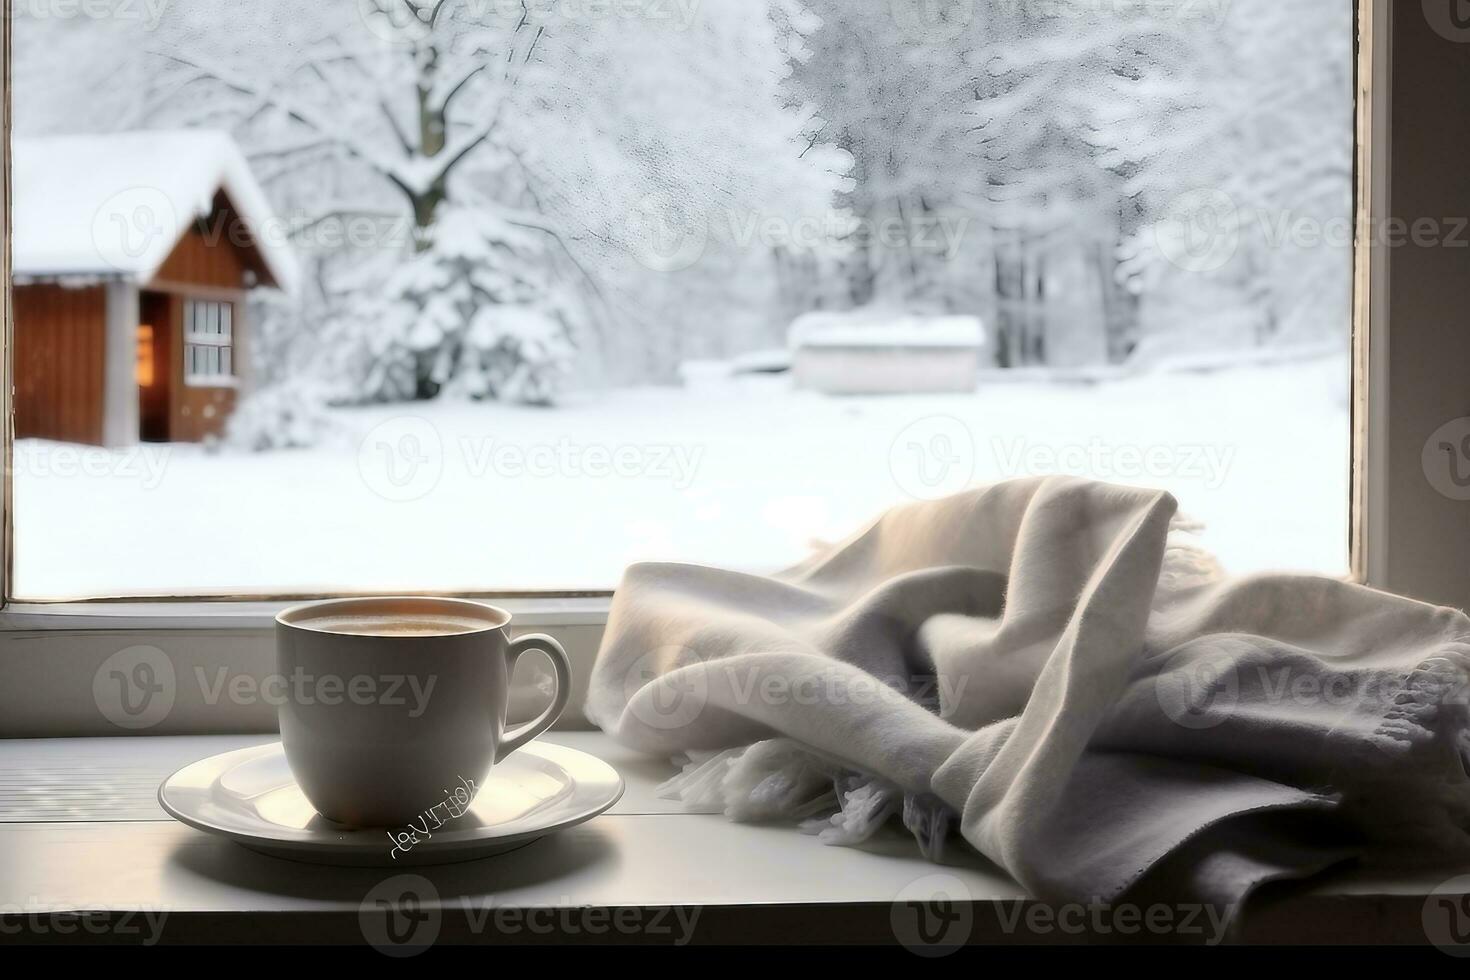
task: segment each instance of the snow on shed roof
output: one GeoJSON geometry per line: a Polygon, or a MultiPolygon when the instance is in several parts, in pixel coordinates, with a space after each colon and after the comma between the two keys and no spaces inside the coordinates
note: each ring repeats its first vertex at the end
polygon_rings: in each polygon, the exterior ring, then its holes
{"type": "Polygon", "coordinates": [[[882,347],[905,348],[925,347],[978,349],[985,344],[984,328],[980,318],[968,316],[932,316],[859,310],[846,312],[817,312],[798,317],[789,330],[789,345],[791,349],[823,347],[882,347]]]}
{"type": "Polygon", "coordinates": [[[209,214],[214,197],[222,189],[243,221],[270,275],[282,290],[292,291],[300,275],[285,234],[235,141],[225,132],[206,130],[175,130],[17,138],[13,142],[13,264],[15,276],[124,276],[145,283],[152,280],[192,222],[209,214]]]}

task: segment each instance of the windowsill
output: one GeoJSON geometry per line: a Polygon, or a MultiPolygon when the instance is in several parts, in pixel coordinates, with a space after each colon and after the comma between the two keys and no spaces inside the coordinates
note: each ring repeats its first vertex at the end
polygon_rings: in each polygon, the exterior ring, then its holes
{"type": "MultiPolygon", "coordinates": [[[[958,845],[951,865],[937,867],[917,857],[912,840],[897,829],[862,849],[828,847],[790,827],[737,825],[718,815],[688,814],[656,795],[655,786],[672,771],[668,764],[635,755],[598,733],[560,733],[547,739],[595,753],[617,766],[629,786],[622,800],[605,816],[505,855],[470,863],[412,869],[434,883],[442,916],[440,942],[693,942],[893,943],[893,901],[915,882],[938,873],[958,879],[973,898],[972,943],[1077,942],[1085,936],[1028,932],[1023,890],[987,862],[958,845]],[[646,928],[622,930],[597,924],[634,922],[646,928]],[[697,910],[691,936],[680,926],[697,910]]],[[[359,905],[370,889],[394,874],[393,870],[320,867],[270,858],[170,821],[145,792],[181,762],[264,740],[258,735],[147,739],[31,740],[3,744],[0,769],[30,769],[65,774],[69,797],[100,802],[108,759],[134,776],[133,800],[107,801],[118,820],[25,820],[27,801],[0,805],[0,920],[10,940],[139,942],[148,937],[147,921],[135,914],[127,920],[139,933],[39,932],[57,920],[49,912],[108,912],[115,923],[127,912],[167,913],[161,932],[163,942],[362,942],[359,905]]],[[[1426,895],[1453,874],[1444,872],[1391,880],[1362,873],[1339,874],[1256,903],[1247,915],[1244,940],[1255,942],[1425,942],[1422,915],[1426,895]]]]}

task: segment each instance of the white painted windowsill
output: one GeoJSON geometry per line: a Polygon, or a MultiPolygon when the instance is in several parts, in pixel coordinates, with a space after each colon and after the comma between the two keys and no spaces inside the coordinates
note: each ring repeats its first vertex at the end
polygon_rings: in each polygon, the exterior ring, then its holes
{"type": "MultiPolygon", "coordinates": [[[[950,876],[970,897],[970,944],[1079,942],[1091,937],[1056,931],[1031,932],[1019,911],[1032,906],[1016,883],[960,844],[943,868],[923,861],[906,833],[895,828],[861,849],[828,847],[791,827],[738,825],[719,815],[685,813],[654,790],[673,770],[665,761],[640,757],[597,733],[561,732],[546,738],[605,758],[623,774],[628,792],[608,814],[510,853],[470,863],[416,869],[437,891],[441,943],[678,942],[895,943],[894,907],[934,875],[950,876]],[[608,909],[639,928],[594,930],[608,909]]],[[[149,937],[145,919],[135,914],[126,921],[141,931],[46,933],[62,913],[100,913],[87,921],[119,923],[124,913],[167,913],[160,936],[163,942],[363,942],[360,903],[393,870],[317,867],[268,857],[173,822],[155,805],[153,789],[171,771],[195,759],[266,740],[262,735],[0,741],[0,774],[28,773],[41,790],[22,794],[13,780],[0,787],[0,914],[7,940],[140,942],[149,937]]],[[[1393,880],[1362,873],[1340,874],[1280,893],[1247,909],[1242,939],[1249,942],[1423,943],[1426,898],[1452,871],[1393,880]]]]}

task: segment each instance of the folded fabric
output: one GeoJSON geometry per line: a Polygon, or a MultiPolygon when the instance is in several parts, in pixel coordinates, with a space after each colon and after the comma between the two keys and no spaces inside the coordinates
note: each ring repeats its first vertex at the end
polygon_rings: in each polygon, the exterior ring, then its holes
{"type": "Polygon", "coordinates": [[[1262,881],[1311,873],[1345,858],[1441,861],[1470,853],[1470,779],[1466,773],[1470,622],[1464,615],[1319,576],[1273,575],[1227,580],[1178,527],[1175,501],[1164,492],[1056,478],[1013,481],[939,501],[896,508],[860,534],[786,573],[763,577],[688,565],[644,564],[631,567],[616,594],[588,696],[588,715],[620,743],[690,763],[670,788],[693,805],[745,819],[800,818],[830,841],[849,844],[900,814],[929,855],[937,853],[954,814],[963,838],[1045,901],[1111,901],[1137,886],[1234,906],[1262,881]]]}

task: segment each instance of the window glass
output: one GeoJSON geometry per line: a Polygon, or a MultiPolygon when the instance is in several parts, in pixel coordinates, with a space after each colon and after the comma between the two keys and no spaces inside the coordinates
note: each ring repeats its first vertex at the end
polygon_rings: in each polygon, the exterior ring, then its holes
{"type": "Polygon", "coordinates": [[[187,310],[185,336],[185,384],[194,387],[209,387],[234,382],[231,321],[233,308],[227,303],[191,300],[185,304],[187,310]]]}
{"type": "Polygon", "coordinates": [[[1353,194],[1353,3],[1349,0],[883,0],[635,0],[625,3],[363,0],[201,0],[165,5],[99,0],[64,15],[18,3],[14,28],[16,340],[15,590],[22,596],[433,590],[605,590],[633,560],[680,560],[773,571],[857,530],[888,507],[1010,477],[1065,473],[1170,489],[1229,568],[1347,571],[1353,194]],[[105,324],[136,316],[185,377],[155,376],[149,397],[56,348],[137,359],[125,344],[103,345],[105,324]],[[239,384],[206,413],[167,385],[239,384]]]}

